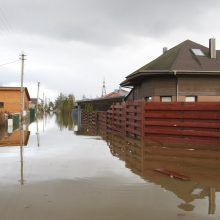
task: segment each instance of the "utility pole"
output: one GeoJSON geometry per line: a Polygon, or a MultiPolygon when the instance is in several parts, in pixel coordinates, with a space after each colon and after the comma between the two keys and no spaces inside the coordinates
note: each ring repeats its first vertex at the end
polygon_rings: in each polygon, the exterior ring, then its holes
{"type": "Polygon", "coordinates": [[[39,97],[39,92],[40,82],[38,82],[38,86],[37,95],[37,107],[36,111],[37,109],[36,114],[38,117],[39,108],[38,104],[40,103],[38,103],[39,97]]]}
{"type": "Polygon", "coordinates": [[[25,56],[23,52],[20,56],[21,62],[21,79],[20,94],[20,124],[22,125],[23,120],[23,116],[24,102],[24,92],[23,83],[24,79],[23,81],[24,75],[24,62],[26,54],[25,56]]]}
{"type": "Polygon", "coordinates": [[[24,102],[24,90],[23,86],[24,70],[24,64],[25,56],[23,52],[20,56],[21,62],[21,77],[20,94],[20,146],[21,166],[21,185],[25,184],[24,183],[23,174],[23,151],[24,139],[23,122],[23,118],[24,102]]]}

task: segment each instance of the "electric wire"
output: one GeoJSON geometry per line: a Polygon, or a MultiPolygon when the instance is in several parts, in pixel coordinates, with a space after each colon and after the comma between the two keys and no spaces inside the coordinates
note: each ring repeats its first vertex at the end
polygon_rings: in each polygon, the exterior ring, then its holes
{"type": "Polygon", "coordinates": [[[0,67],[2,67],[10,64],[15,63],[21,60],[16,60],[14,61],[9,62],[1,64],[0,63],[0,67]]]}
{"type": "Polygon", "coordinates": [[[8,20],[2,8],[0,6],[0,18],[1,22],[3,25],[5,29],[8,33],[11,33],[12,32],[12,28],[8,21],[8,20]]]}

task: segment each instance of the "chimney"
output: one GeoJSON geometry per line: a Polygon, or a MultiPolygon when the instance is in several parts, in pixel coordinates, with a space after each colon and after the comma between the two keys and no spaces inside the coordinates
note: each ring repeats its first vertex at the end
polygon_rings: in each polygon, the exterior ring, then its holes
{"type": "Polygon", "coordinates": [[[169,49],[167,47],[163,47],[163,54],[169,49]]]}
{"type": "Polygon", "coordinates": [[[210,38],[209,41],[209,54],[211,59],[216,58],[216,47],[215,38],[210,38]]]}

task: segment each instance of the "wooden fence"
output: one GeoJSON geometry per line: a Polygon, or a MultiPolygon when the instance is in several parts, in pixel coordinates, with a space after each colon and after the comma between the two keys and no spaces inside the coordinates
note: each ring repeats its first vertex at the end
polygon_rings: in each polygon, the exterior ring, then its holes
{"type": "Polygon", "coordinates": [[[144,137],[152,139],[176,140],[180,139],[190,141],[215,141],[220,142],[220,103],[189,103],[184,102],[180,103],[145,103],[144,112],[144,137]]]}
{"type": "Polygon", "coordinates": [[[87,113],[83,112],[82,117],[82,122],[91,128],[97,128],[101,131],[105,131],[130,137],[141,140],[146,139],[170,141],[209,141],[220,142],[220,103],[188,103],[184,102],[166,103],[152,103],[141,101],[137,101],[133,102],[114,103],[107,112],[97,112],[87,113]]]}

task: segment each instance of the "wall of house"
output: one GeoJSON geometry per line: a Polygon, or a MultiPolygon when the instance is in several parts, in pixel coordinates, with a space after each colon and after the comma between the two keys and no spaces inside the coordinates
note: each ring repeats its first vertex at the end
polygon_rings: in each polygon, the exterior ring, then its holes
{"type": "MultiPolygon", "coordinates": [[[[220,101],[220,76],[195,76],[189,75],[187,76],[178,76],[178,101],[185,101],[185,96],[197,96],[197,101],[202,102],[220,101]]],[[[173,101],[177,100],[177,76],[158,76],[154,78],[150,78],[143,80],[137,85],[129,95],[126,100],[130,100],[143,99],[147,97],[152,97],[153,102],[161,102],[161,96],[171,96],[173,101]]]]}
{"type": "MultiPolygon", "coordinates": [[[[2,102],[4,103],[4,107],[2,108],[0,108],[0,111],[5,112],[15,113],[19,113],[20,111],[20,91],[18,90],[0,90],[0,102],[2,102]]],[[[24,109],[26,112],[29,108],[29,100],[25,92],[24,93],[24,109]]]]}
{"type": "Polygon", "coordinates": [[[160,96],[176,96],[176,78],[175,78],[171,76],[160,76],[162,77],[153,78],[149,78],[144,80],[134,87],[133,91],[131,92],[127,98],[127,100],[144,99],[142,98],[151,97],[155,100],[154,101],[160,101],[160,96]]]}
{"type": "Polygon", "coordinates": [[[201,96],[220,96],[220,76],[194,76],[191,75],[187,76],[178,76],[179,86],[179,95],[182,96],[192,95],[201,96]]]}

